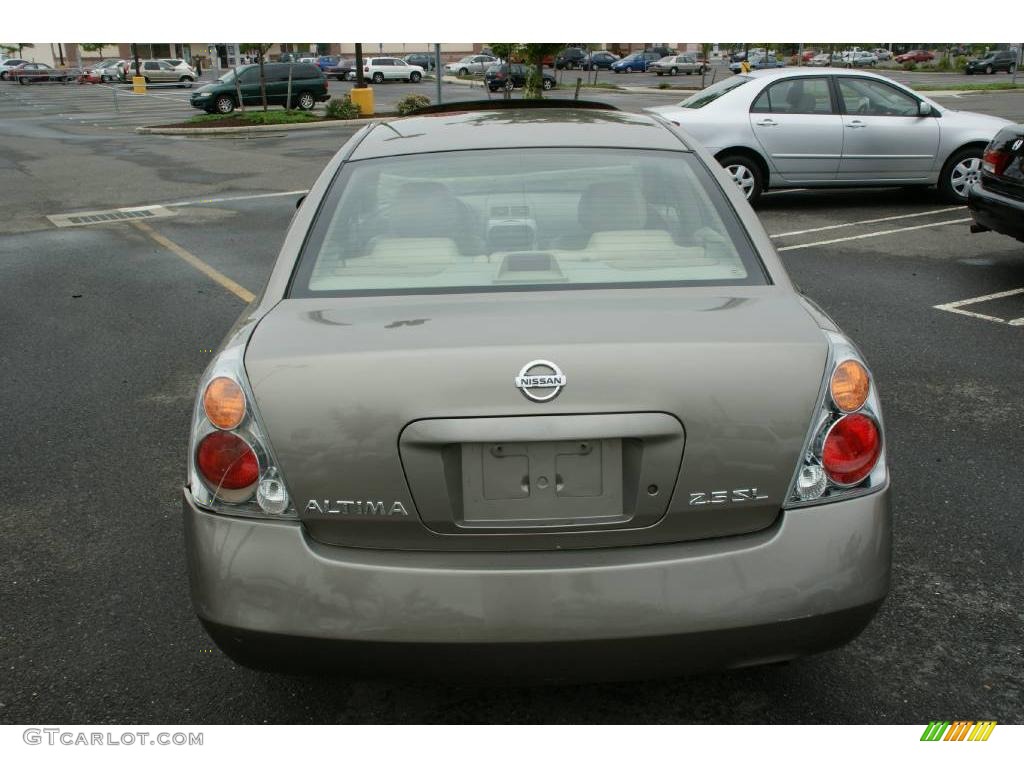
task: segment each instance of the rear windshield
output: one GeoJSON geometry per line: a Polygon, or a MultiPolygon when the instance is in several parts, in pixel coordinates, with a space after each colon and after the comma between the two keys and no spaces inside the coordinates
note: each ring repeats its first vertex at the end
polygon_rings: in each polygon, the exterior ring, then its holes
{"type": "Polygon", "coordinates": [[[695,109],[703,107],[729,92],[754,79],[746,76],[733,76],[712,85],[700,91],[679,103],[678,107],[695,109]]]}
{"type": "Polygon", "coordinates": [[[390,293],[431,293],[688,285],[765,284],[765,273],[746,235],[714,177],[691,153],[636,150],[582,149],[511,149],[423,154],[346,163],[327,194],[301,256],[289,295],[296,297],[390,293]]]}

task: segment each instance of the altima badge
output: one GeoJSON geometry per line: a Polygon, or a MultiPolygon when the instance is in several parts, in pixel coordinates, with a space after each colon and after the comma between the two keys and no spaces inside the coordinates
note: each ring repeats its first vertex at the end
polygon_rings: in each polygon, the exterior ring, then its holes
{"type": "Polygon", "coordinates": [[[546,360],[535,360],[526,364],[515,378],[515,386],[519,388],[526,397],[538,402],[550,401],[558,395],[566,384],[567,378],[556,364],[546,360]]]}

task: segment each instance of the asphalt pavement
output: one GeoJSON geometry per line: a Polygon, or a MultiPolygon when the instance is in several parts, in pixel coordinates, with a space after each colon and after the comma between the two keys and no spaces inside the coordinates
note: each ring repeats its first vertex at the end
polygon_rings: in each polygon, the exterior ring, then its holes
{"type": "MultiPolygon", "coordinates": [[[[757,210],[796,283],[838,321],[862,348],[880,386],[892,466],[895,522],[894,580],[890,597],[862,636],[842,649],[779,666],[635,683],[520,688],[276,675],[240,669],[214,649],[190,607],[181,526],[180,493],[195,384],[215,348],[244,303],[166,247],[165,240],[195,255],[249,291],[257,292],[270,269],[297,201],[354,127],[213,139],[136,135],[131,121],[91,123],[99,111],[78,112],[51,91],[31,105],[0,94],[0,136],[5,215],[0,221],[1,460],[6,476],[0,501],[0,723],[387,723],[391,722],[922,723],[941,718],[1024,723],[1024,541],[1020,534],[1024,421],[1020,404],[1023,327],[997,321],[1024,317],[1024,244],[992,233],[970,235],[964,209],[942,203],[930,193],[894,190],[768,192],[757,210]],[[139,205],[161,206],[143,225],[129,221],[59,228],[50,216],[139,205]],[[936,308],[969,298],[989,320],[936,308]]],[[[981,94],[942,102],[1024,120],[1022,94],[981,94]]]]}

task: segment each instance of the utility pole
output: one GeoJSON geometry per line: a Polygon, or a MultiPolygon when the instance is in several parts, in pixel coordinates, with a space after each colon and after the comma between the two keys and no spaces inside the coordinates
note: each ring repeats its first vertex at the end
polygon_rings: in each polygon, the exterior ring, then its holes
{"type": "Polygon", "coordinates": [[[1018,50],[1018,62],[1012,74],[1011,79],[1012,84],[1016,85],[1017,73],[1021,66],[1024,61],[1024,43],[1020,43],[1018,50]]]}
{"type": "Polygon", "coordinates": [[[441,46],[438,42],[434,44],[435,62],[436,96],[436,104],[442,104],[442,72],[443,72],[441,60],[441,46]]]}
{"type": "Polygon", "coordinates": [[[355,43],[355,60],[354,65],[356,69],[356,88],[365,88],[365,82],[363,74],[362,55],[362,43],[355,43]]]}

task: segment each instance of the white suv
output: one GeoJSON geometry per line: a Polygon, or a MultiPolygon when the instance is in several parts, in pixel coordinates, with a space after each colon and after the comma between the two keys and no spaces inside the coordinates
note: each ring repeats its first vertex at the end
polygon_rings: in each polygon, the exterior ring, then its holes
{"type": "Polygon", "coordinates": [[[411,65],[401,59],[389,57],[364,58],[363,65],[363,72],[365,78],[375,83],[382,83],[386,80],[402,80],[414,83],[418,82],[422,79],[424,71],[422,67],[415,65],[411,65]]]}

